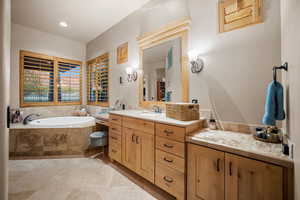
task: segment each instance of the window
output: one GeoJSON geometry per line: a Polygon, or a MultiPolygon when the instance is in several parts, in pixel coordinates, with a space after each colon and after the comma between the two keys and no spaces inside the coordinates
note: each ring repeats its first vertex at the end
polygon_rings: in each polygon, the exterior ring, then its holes
{"type": "Polygon", "coordinates": [[[88,105],[92,105],[109,106],[108,95],[109,65],[109,54],[107,53],[98,57],[87,62],[87,101],[88,105]]]}
{"type": "Polygon", "coordinates": [[[80,61],[69,60],[25,51],[20,51],[20,101],[21,107],[36,106],[67,105],[76,105],[81,104],[81,78],[82,74],[80,61]]]}

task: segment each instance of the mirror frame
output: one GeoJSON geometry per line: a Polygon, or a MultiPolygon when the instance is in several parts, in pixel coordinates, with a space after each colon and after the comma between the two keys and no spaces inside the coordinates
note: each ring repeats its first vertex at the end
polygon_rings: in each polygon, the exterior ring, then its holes
{"type": "Polygon", "coordinates": [[[139,47],[139,74],[138,78],[139,86],[139,103],[140,107],[146,108],[150,109],[153,105],[164,106],[166,102],[160,101],[144,101],[143,96],[143,81],[144,77],[143,72],[143,50],[147,49],[176,38],[181,38],[181,70],[182,92],[182,102],[189,102],[189,79],[188,60],[189,62],[188,55],[188,33],[190,26],[191,22],[189,18],[185,18],[185,19],[172,23],[161,29],[154,32],[145,34],[137,38],[138,43],[139,47]]]}

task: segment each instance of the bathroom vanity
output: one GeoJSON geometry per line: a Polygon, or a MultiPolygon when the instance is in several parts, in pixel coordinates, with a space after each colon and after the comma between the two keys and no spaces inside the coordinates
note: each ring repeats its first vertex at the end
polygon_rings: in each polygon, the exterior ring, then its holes
{"type": "Polygon", "coordinates": [[[205,131],[202,120],[186,122],[166,118],[165,114],[158,114],[150,112],[133,110],[111,111],[110,116],[109,147],[109,157],[121,164],[172,195],[179,199],[197,200],[250,199],[293,200],[293,161],[286,156],[282,155],[280,144],[269,144],[254,140],[250,134],[246,134],[226,131],[205,131]]]}
{"type": "Polygon", "coordinates": [[[215,200],[230,199],[241,200],[265,199],[268,200],[293,200],[293,162],[289,157],[282,154],[281,149],[281,144],[264,143],[254,139],[251,134],[247,134],[225,131],[202,131],[187,137],[186,140],[188,143],[188,158],[187,167],[188,174],[187,195],[187,199],[192,200],[199,200],[206,199],[215,200]]]}
{"type": "Polygon", "coordinates": [[[166,118],[164,114],[159,114],[147,112],[129,110],[127,111],[114,111],[110,113],[109,146],[109,154],[110,158],[120,163],[174,196],[178,199],[185,199],[186,183],[186,150],[185,137],[190,133],[202,127],[201,120],[186,122],[166,118]]]}

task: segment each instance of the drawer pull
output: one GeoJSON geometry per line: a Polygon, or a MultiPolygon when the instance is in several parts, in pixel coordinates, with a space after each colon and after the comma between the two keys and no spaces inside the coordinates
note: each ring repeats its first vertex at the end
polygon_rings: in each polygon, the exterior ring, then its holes
{"type": "Polygon", "coordinates": [[[164,147],[169,148],[173,148],[175,146],[168,144],[164,144],[164,147]]]}
{"type": "Polygon", "coordinates": [[[117,151],[113,149],[112,150],[113,153],[117,153],[117,151]]]}
{"type": "Polygon", "coordinates": [[[164,156],[164,161],[171,163],[174,161],[170,159],[168,159],[165,157],[164,156]]]}
{"type": "Polygon", "coordinates": [[[135,142],[135,135],[133,134],[131,138],[132,142],[135,142]]]}
{"type": "Polygon", "coordinates": [[[116,128],[112,128],[113,131],[117,131],[117,129],[116,128]]]}
{"type": "Polygon", "coordinates": [[[136,144],[139,144],[139,136],[136,136],[136,144]]]}
{"type": "Polygon", "coordinates": [[[167,136],[168,136],[174,133],[173,131],[165,130],[164,129],[164,134],[165,132],[167,136]]]}
{"type": "Polygon", "coordinates": [[[221,171],[220,170],[220,158],[218,158],[217,161],[217,172],[221,171]]]}
{"type": "Polygon", "coordinates": [[[114,121],[118,121],[118,119],[114,118],[111,119],[114,121]]]}
{"type": "Polygon", "coordinates": [[[229,175],[232,176],[232,162],[229,162],[229,175]]]}
{"type": "Polygon", "coordinates": [[[174,180],[170,177],[164,176],[163,179],[167,182],[172,183],[173,181],[174,180]]]}
{"type": "Polygon", "coordinates": [[[117,140],[119,139],[113,136],[111,136],[111,139],[116,140],[117,140]]]}

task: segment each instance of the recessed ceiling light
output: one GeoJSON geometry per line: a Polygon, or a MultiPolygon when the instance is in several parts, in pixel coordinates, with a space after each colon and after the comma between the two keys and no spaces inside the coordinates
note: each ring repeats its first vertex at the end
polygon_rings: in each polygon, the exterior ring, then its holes
{"type": "Polygon", "coordinates": [[[68,24],[64,21],[62,21],[58,24],[62,27],[68,27],[68,24]]]}

